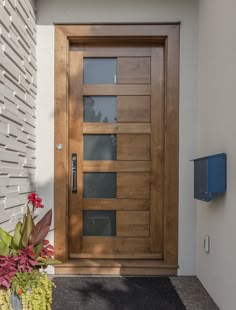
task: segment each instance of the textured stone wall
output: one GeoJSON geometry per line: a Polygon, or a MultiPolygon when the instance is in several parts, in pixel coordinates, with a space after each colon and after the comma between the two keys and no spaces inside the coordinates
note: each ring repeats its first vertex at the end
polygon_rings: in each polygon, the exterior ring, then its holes
{"type": "Polygon", "coordinates": [[[36,78],[36,32],[35,13],[30,0],[0,0],[0,225],[9,231],[13,229],[15,222],[21,218],[27,198],[28,193],[35,189],[35,120],[36,78]]]}

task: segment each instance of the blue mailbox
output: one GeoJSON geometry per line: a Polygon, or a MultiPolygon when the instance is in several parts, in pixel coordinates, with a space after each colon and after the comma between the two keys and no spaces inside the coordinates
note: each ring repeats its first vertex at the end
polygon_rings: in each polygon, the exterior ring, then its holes
{"type": "Polygon", "coordinates": [[[193,159],[194,163],[194,198],[200,200],[208,202],[210,201],[219,195],[226,192],[226,154],[224,153],[203,157],[201,158],[193,159]]]}

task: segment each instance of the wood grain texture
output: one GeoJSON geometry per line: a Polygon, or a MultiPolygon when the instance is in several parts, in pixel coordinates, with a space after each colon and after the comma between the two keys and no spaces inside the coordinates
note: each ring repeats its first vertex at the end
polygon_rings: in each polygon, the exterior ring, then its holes
{"type": "Polygon", "coordinates": [[[151,154],[150,135],[146,135],[140,134],[139,135],[133,134],[118,134],[117,137],[117,160],[141,161],[149,161],[151,156],[150,157],[151,154]]]}
{"type": "Polygon", "coordinates": [[[150,125],[149,123],[84,123],[83,128],[83,133],[86,134],[112,134],[127,133],[136,134],[134,133],[141,134],[149,133],[151,132],[150,125]]]}
{"type": "Polygon", "coordinates": [[[54,116],[56,129],[54,138],[55,144],[62,143],[64,147],[62,151],[55,150],[54,157],[54,208],[55,230],[54,234],[55,238],[55,255],[58,260],[65,261],[68,257],[68,176],[67,165],[68,159],[67,155],[68,149],[68,118],[67,95],[68,91],[67,86],[67,74],[68,52],[68,42],[64,33],[56,26],[55,33],[55,109],[54,116]]]}
{"type": "Polygon", "coordinates": [[[151,93],[151,88],[149,84],[128,84],[130,85],[124,84],[107,84],[97,84],[91,85],[85,84],[83,88],[83,95],[86,96],[96,96],[94,95],[101,96],[105,96],[103,95],[110,96],[114,96],[125,95],[130,96],[135,95],[133,96],[146,95],[150,95],[151,93]]]}
{"type": "Polygon", "coordinates": [[[84,58],[85,57],[97,57],[95,58],[102,57],[139,57],[143,56],[150,57],[151,55],[151,47],[147,46],[138,44],[134,45],[131,49],[130,45],[112,44],[102,44],[84,45],[83,46],[77,44],[75,44],[71,46],[71,50],[77,51],[83,51],[84,58]]]}
{"type": "Polygon", "coordinates": [[[177,264],[178,260],[178,186],[179,164],[179,27],[172,27],[172,28],[168,37],[168,47],[166,50],[167,65],[166,70],[166,124],[167,124],[165,132],[165,147],[166,153],[164,170],[165,168],[164,203],[165,208],[164,221],[164,259],[167,264],[177,264]]]}
{"type": "Polygon", "coordinates": [[[151,253],[150,248],[150,238],[139,238],[131,237],[133,238],[113,237],[83,237],[83,244],[82,253],[88,253],[96,255],[101,254],[129,254],[132,259],[132,253],[151,253]]]}
{"type": "Polygon", "coordinates": [[[117,225],[116,223],[117,235],[119,237],[149,237],[150,225],[150,212],[148,211],[117,211],[116,214],[116,219],[117,225]]]}
{"type": "MultiPolygon", "coordinates": [[[[130,274],[149,274],[149,272],[158,274],[167,274],[172,271],[174,275],[177,269],[178,245],[178,126],[178,98],[179,68],[179,24],[161,25],[156,24],[150,25],[56,25],[55,57],[55,143],[63,142],[64,146],[63,151],[55,152],[55,228],[55,241],[57,258],[63,261],[68,257],[68,219],[67,215],[68,207],[68,182],[67,159],[68,150],[67,147],[67,119],[68,113],[67,98],[68,94],[67,83],[67,70],[69,43],[77,42],[84,43],[114,44],[114,42],[121,44],[162,44],[165,51],[165,83],[164,91],[165,105],[164,110],[165,114],[164,175],[164,241],[163,246],[164,254],[163,259],[164,263],[161,267],[149,268],[147,266],[138,268],[122,267],[123,268],[101,267],[77,267],[73,265],[55,269],[57,273],[69,272],[82,273],[99,273],[103,274],[109,272],[115,274],[122,274],[122,272],[130,272],[130,274]],[[60,231],[57,231],[57,227],[60,227],[60,231]]],[[[131,90],[127,91],[124,86],[131,86],[129,85],[118,85],[122,88],[116,88],[117,85],[109,90],[110,94],[135,96],[146,95],[150,96],[152,92],[150,85],[140,84],[137,86],[142,88],[140,92],[133,84],[131,90]]],[[[107,86],[100,87],[95,87],[95,94],[104,95],[107,86]]],[[[86,90],[88,95],[91,89],[88,87],[82,91],[86,90]]],[[[138,132],[138,134],[144,134],[147,132],[138,132]]],[[[132,260],[133,264],[138,260],[132,260]]],[[[150,134],[151,129],[146,133],[150,134]]],[[[150,242],[150,250],[152,246],[150,242]]]]}
{"type": "Polygon", "coordinates": [[[136,259],[134,260],[146,259],[144,260],[150,259],[157,260],[162,259],[162,254],[150,253],[132,253],[132,257],[130,257],[130,253],[124,254],[117,253],[113,254],[100,254],[80,253],[70,253],[70,258],[73,259],[117,259],[127,259],[131,260],[136,259]]]}
{"type": "Polygon", "coordinates": [[[152,216],[151,215],[150,222],[151,246],[153,252],[159,252],[163,251],[163,209],[164,207],[163,202],[164,180],[164,136],[165,128],[164,119],[165,121],[164,106],[164,49],[160,47],[153,47],[152,50],[151,64],[152,68],[152,77],[151,75],[152,83],[151,110],[151,156],[152,160],[151,177],[151,204],[150,208],[152,216]]]}
{"type": "Polygon", "coordinates": [[[83,171],[86,172],[150,172],[150,168],[151,164],[149,161],[84,161],[83,164],[83,171]]]}
{"type": "Polygon", "coordinates": [[[150,208],[150,202],[149,200],[141,199],[84,199],[83,202],[83,209],[90,210],[122,210],[126,211],[135,210],[133,211],[142,210],[149,210],[150,208]]]}
{"type": "Polygon", "coordinates": [[[117,78],[118,84],[135,84],[150,83],[151,77],[151,72],[150,57],[119,57],[117,60],[117,78]]]}
{"type": "Polygon", "coordinates": [[[107,275],[138,276],[136,275],[143,276],[176,276],[178,267],[168,268],[166,268],[162,266],[157,268],[153,267],[152,268],[144,267],[137,268],[127,267],[104,267],[101,266],[97,267],[60,267],[62,268],[56,267],[56,274],[61,275],[69,275],[67,274],[76,275],[107,275]]]}
{"type": "Polygon", "coordinates": [[[82,24],[78,25],[68,25],[58,24],[57,27],[61,29],[66,36],[71,38],[71,42],[88,43],[93,43],[104,42],[108,43],[113,42],[118,42],[120,37],[120,43],[124,41],[127,43],[137,42],[135,43],[146,42],[146,43],[163,42],[168,37],[172,29],[179,28],[179,23],[163,24],[164,23],[140,24],[131,24],[127,23],[125,24],[92,24],[86,25],[82,24]]]}
{"type": "Polygon", "coordinates": [[[128,198],[149,199],[150,195],[150,174],[148,173],[117,173],[117,198],[128,198]]]}
{"type": "Polygon", "coordinates": [[[150,96],[118,96],[117,99],[117,118],[118,122],[135,122],[137,123],[142,122],[140,123],[150,122],[151,115],[150,112],[150,96]]]}
{"type": "Polygon", "coordinates": [[[120,267],[141,268],[145,268],[143,267],[150,268],[177,268],[177,265],[169,265],[163,262],[164,261],[155,260],[151,260],[151,259],[147,260],[141,259],[137,260],[123,259],[80,259],[82,260],[76,259],[71,259],[67,261],[64,264],[56,265],[56,267],[60,268],[64,266],[69,267],[101,267],[99,266],[106,267],[120,267]]]}
{"type": "Polygon", "coordinates": [[[83,181],[83,169],[82,171],[83,163],[83,137],[82,133],[83,119],[83,98],[82,94],[83,82],[83,56],[82,52],[78,52],[70,51],[70,57],[69,78],[70,82],[69,101],[69,150],[70,158],[68,163],[69,177],[69,201],[70,205],[69,210],[69,238],[70,250],[77,251],[81,251],[82,239],[82,229],[83,225],[82,220],[82,210],[78,215],[78,206],[82,205],[83,181]],[[71,159],[72,153],[77,153],[77,192],[72,192],[71,187],[72,189],[71,178],[72,180],[71,167],[71,159]]]}
{"type": "Polygon", "coordinates": [[[56,274],[89,274],[108,275],[108,274],[119,275],[176,275],[178,266],[176,265],[170,265],[166,264],[159,260],[153,259],[117,259],[119,260],[111,259],[72,259],[62,265],[56,266],[56,274]]]}

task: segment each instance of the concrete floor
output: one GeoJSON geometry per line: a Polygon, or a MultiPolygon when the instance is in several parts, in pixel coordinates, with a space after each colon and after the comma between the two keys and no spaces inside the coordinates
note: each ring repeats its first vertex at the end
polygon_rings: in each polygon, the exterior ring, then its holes
{"type": "Polygon", "coordinates": [[[179,295],[187,310],[219,310],[219,309],[214,302],[201,283],[197,278],[197,277],[192,276],[190,277],[170,277],[171,281],[179,295]]]}

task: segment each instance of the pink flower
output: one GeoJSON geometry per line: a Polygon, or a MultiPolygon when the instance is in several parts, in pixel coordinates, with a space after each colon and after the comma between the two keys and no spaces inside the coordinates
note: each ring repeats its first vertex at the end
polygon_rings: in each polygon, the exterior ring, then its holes
{"type": "Polygon", "coordinates": [[[39,197],[35,192],[32,192],[32,193],[28,195],[28,203],[31,203],[32,204],[34,208],[44,208],[44,205],[42,205],[42,199],[40,198],[39,197]]]}

